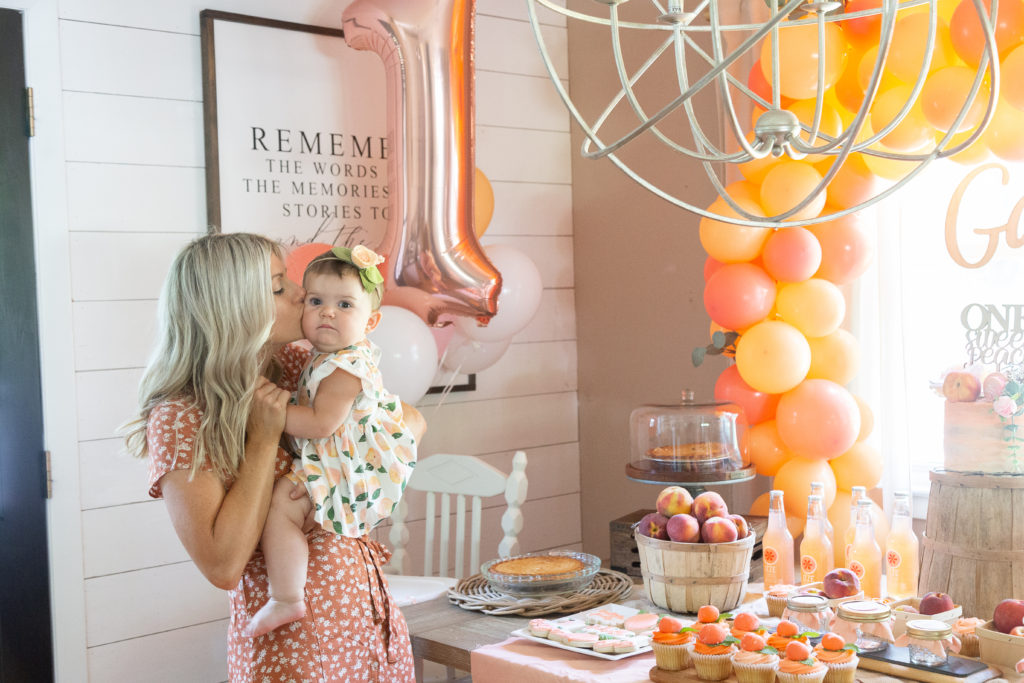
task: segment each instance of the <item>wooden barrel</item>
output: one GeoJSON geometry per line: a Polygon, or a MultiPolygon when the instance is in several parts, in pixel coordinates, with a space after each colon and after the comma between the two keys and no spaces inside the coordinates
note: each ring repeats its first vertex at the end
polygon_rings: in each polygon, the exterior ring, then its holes
{"type": "Polygon", "coordinates": [[[636,537],[645,591],[649,600],[659,606],[678,613],[695,613],[702,605],[713,605],[723,612],[733,609],[741,603],[745,595],[755,537],[753,531],[742,539],[727,543],[683,543],[653,539],[636,532],[636,537]]]}
{"type": "Polygon", "coordinates": [[[931,483],[925,532],[922,541],[922,562],[919,587],[920,594],[935,591],[948,593],[956,604],[963,605],[963,616],[991,619],[995,605],[1005,598],[1024,598],[1024,476],[1011,474],[972,473],[932,470],[930,474],[931,483]]]}

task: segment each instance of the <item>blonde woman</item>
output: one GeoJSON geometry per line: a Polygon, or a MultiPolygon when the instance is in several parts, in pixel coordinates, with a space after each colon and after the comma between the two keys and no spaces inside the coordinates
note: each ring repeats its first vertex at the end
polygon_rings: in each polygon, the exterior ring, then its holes
{"type": "MultiPolygon", "coordinates": [[[[127,437],[130,451],[149,458],[150,496],[164,498],[175,530],[193,561],[210,583],[229,591],[231,614],[228,638],[228,666],[231,683],[258,681],[413,681],[413,660],[406,623],[391,597],[381,570],[389,551],[365,536],[354,538],[326,532],[309,521],[309,557],[305,617],[257,638],[246,637],[242,629],[268,599],[266,564],[257,546],[268,512],[275,479],[290,470],[291,456],[278,446],[285,422],[286,405],[310,352],[289,343],[300,338],[304,290],[289,280],[276,244],[260,236],[236,233],[204,236],[188,245],[175,259],[160,297],[158,345],[141,381],[139,414],[127,437]]],[[[295,498],[307,495],[303,486],[295,486],[295,498]]]]}

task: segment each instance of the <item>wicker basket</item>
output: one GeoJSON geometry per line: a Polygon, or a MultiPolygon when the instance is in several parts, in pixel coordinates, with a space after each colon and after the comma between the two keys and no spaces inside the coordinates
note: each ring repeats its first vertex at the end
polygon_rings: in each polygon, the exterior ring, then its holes
{"type": "Polygon", "coordinates": [[[645,591],[649,600],[659,606],[678,613],[695,613],[702,605],[713,605],[723,612],[737,607],[743,600],[749,573],[755,534],[750,532],[745,538],[729,543],[683,543],[653,539],[636,532],[635,537],[637,542],[645,591]]]}

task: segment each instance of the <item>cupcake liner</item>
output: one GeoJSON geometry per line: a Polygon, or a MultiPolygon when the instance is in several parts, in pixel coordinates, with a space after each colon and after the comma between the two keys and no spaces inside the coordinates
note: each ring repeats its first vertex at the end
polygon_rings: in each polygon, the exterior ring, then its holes
{"type": "Polygon", "coordinates": [[[850,661],[838,663],[823,662],[828,668],[822,683],[854,683],[858,661],[858,657],[855,654],[850,661]]]}
{"type": "Polygon", "coordinates": [[[828,672],[828,667],[823,667],[821,671],[801,674],[787,673],[780,670],[776,672],[776,675],[778,683],[823,683],[823,679],[828,672]]]}
{"type": "Polygon", "coordinates": [[[958,635],[961,645],[958,655],[965,657],[980,657],[980,641],[977,633],[967,633],[962,635],[958,635]]]}
{"type": "Polygon", "coordinates": [[[702,654],[694,651],[689,653],[699,679],[709,681],[720,681],[728,678],[732,671],[731,654],[702,654]]]}
{"type": "Polygon", "coordinates": [[[782,596],[766,595],[765,598],[767,604],[769,616],[774,617],[781,618],[788,602],[788,596],[782,596]]]}
{"type": "Polygon", "coordinates": [[[778,665],[778,661],[758,664],[745,664],[733,661],[733,670],[737,679],[738,683],[773,683],[775,679],[778,665]]]}
{"type": "Polygon", "coordinates": [[[668,671],[680,671],[688,668],[692,665],[689,650],[686,644],[664,644],[655,642],[651,642],[651,646],[655,655],[656,665],[661,669],[668,671]]]}

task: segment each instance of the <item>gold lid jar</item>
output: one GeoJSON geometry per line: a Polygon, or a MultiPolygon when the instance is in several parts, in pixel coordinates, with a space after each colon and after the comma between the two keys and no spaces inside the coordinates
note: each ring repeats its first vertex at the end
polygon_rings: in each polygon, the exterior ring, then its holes
{"type": "Polygon", "coordinates": [[[855,635],[855,643],[862,652],[876,652],[886,649],[892,640],[892,633],[890,625],[892,618],[891,608],[887,605],[870,600],[851,600],[839,604],[837,611],[837,624],[833,630],[837,632],[852,631],[855,635]]]}
{"type": "Polygon", "coordinates": [[[950,625],[944,622],[932,619],[917,619],[906,622],[906,633],[909,638],[920,640],[940,641],[952,637],[952,629],[950,625]]]}
{"type": "Polygon", "coordinates": [[[682,402],[675,404],[652,404],[635,407],[630,416],[630,459],[625,472],[630,479],[650,483],[679,483],[685,485],[710,485],[746,481],[756,476],[747,453],[747,422],[742,408],[734,403],[718,402],[699,403],[695,401],[692,391],[684,391],[682,402]]]}
{"type": "Polygon", "coordinates": [[[906,634],[909,659],[912,664],[934,667],[946,664],[948,659],[948,650],[952,649],[954,641],[951,625],[935,619],[916,619],[906,622],[906,634]]]}
{"type": "Polygon", "coordinates": [[[819,634],[827,632],[831,615],[828,599],[824,596],[810,595],[793,595],[788,598],[786,607],[781,618],[798,624],[809,630],[819,634]]]}
{"type": "Polygon", "coordinates": [[[838,606],[837,617],[845,621],[853,623],[878,623],[888,621],[891,617],[891,609],[888,605],[868,600],[853,600],[842,603],[838,606]]]}

